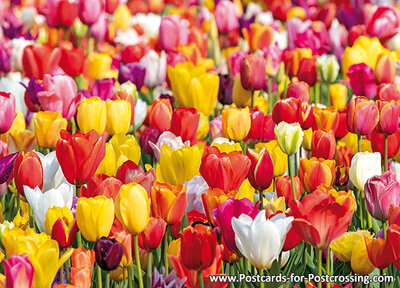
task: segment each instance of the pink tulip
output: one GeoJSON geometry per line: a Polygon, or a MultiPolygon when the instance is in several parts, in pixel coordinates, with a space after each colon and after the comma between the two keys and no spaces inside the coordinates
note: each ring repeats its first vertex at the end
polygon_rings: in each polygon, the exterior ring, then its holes
{"type": "Polygon", "coordinates": [[[179,45],[187,45],[189,38],[189,25],[187,20],[182,18],[177,15],[170,16],[162,16],[159,32],[159,43],[162,49],[168,52],[172,51],[179,45]]]}
{"type": "Polygon", "coordinates": [[[57,75],[53,76],[46,74],[43,81],[43,86],[44,90],[38,93],[38,99],[41,106],[44,110],[55,112],[57,111],[61,113],[63,117],[69,120],[75,115],[76,109],[76,103],[78,98],[77,93],[77,88],[76,84],[72,78],[68,76],[64,75],[57,75]]]}
{"type": "Polygon", "coordinates": [[[45,14],[46,20],[47,25],[50,27],[58,27],[59,25],[59,20],[58,7],[61,2],[61,0],[47,0],[44,8],[46,12],[45,14]]]}
{"type": "Polygon", "coordinates": [[[97,22],[90,27],[90,30],[91,36],[97,40],[104,40],[106,36],[107,30],[107,20],[106,13],[102,12],[99,17],[97,22]]]}
{"type": "Polygon", "coordinates": [[[400,185],[396,179],[396,175],[394,171],[390,169],[379,176],[373,176],[372,178],[368,179],[365,185],[365,199],[367,208],[370,214],[375,218],[381,221],[386,221],[388,218],[389,209],[392,204],[396,207],[400,205],[400,185]]]}
{"type": "Polygon", "coordinates": [[[215,9],[215,19],[218,30],[221,33],[228,33],[238,28],[239,26],[238,18],[236,12],[236,8],[234,3],[228,0],[221,0],[223,1],[219,1],[215,9]]]}
{"type": "Polygon", "coordinates": [[[219,137],[222,137],[222,116],[220,115],[209,122],[209,130],[212,141],[219,137]]]}
{"type": "Polygon", "coordinates": [[[4,92],[0,92],[0,134],[2,134],[8,131],[11,127],[13,123],[14,119],[16,115],[15,108],[15,98],[13,94],[4,92]]]}
{"type": "Polygon", "coordinates": [[[29,260],[27,255],[14,254],[9,257],[8,261],[4,259],[3,261],[5,273],[6,283],[5,288],[28,288],[32,287],[34,272],[34,268],[29,260]]]}
{"type": "Polygon", "coordinates": [[[399,17],[397,12],[394,8],[385,6],[380,6],[373,10],[372,13],[373,13],[366,22],[366,30],[370,37],[377,37],[381,40],[384,41],[392,37],[399,32],[399,17]]]}
{"type": "Polygon", "coordinates": [[[244,51],[240,50],[236,50],[238,51],[233,51],[228,59],[229,64],[231,72],[232,72],[233,76],[236,76],[239,72],[240,74],[240,68],[242,60],[243,60],[248,53],[244,51]]]}
{"type": "Polygon", "coordinates": [[[364,96],[370,99],[376,96],[376,92],[377,88],[374,79],[374,71],[371,67],[364,63],[354,64],[350,66],[348,70],[347,75],[350,81],[350,85],[353,91],[356,96],[364,96]]]}
{"type": "Polygon", "coordinates": [[[102,4],[100,0],[80,0],[79,3],[79,17],[82,23],[83,23],[90,26],[96,23],[98,20],[103,10],[102,4]]]}

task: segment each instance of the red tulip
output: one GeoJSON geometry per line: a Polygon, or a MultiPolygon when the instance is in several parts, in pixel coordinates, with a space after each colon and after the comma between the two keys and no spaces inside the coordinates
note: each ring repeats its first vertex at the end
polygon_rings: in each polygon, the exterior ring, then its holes
{"type": "Polygon", "coordinates": [[[350,100],[348,105],[347,116],[347,126],[349,131],[356,134],[361,135],[366,135],[370,133],[375,127],[378,123],[379,119],[379,111],[373,100],[369,100],[364,97],[357,97],[350,100]]]}
{"type": "MultiPolygon", "coordinates": [[[[294,198],[293,197],[293,196],[291,184],[291,180],[289,176],[280,176],[275,179],[275,183],[276,191],[278,197],[284,197],[286,202],[287,203],[294,198]]],[[[294,183],[296,199],[299,199],[302,192],[302,185],[299,177],[298,176],[294,176],[293,181],[294,179],[294,183]]]]}
{"type": "Polygon", "coordinates": [[[306,58],[302,59],[299,65],[299,69],[297,75],[298,79],[306,83],[310,86],[314,86],[316,84],[317,80],[317,75],[316,58],[314,57],[312,58],[306,58]]]}
{"type": "Polygon", "coordinates": [[[105,12],[111,14],[113,14],[119,5],[119,0],[106,0],[105,3],[105,12]]]}
{"type": "Polygon", "coordinates": [[[336,143],[334,133],[331,129],[328,133],[323,130],[319,129],[313,132],[313,133],[311,145],[311,149],[312,157],[322,158],[327,159],[333,159],[335,155],[336,147],[336,143]]]}
{"type": "Polygon", "coordinates": [[[266,64],[265,60],[262,56],[255,54],[245,56],[241,63],[240,70],[241,83],[244,89],[249,90],[260,90],[264,88],[266,81],[266,64]]]}
{"type": "Polygon", "coordinates": [[[140,43],[133,45],[129,45],[124,48],[121,53],[121,60],[123,64],[125,64],[135,62],[139,62],[140,60],[150,49],[147,45],[140,42],[140,43]]]}
{"type": "Polygon", "coordinates": [[[352,219],[353,213],[349,200],[340,205],[335,199],[335,198],[321,191],[316,191],[311,194],[305,196],[301,201],[297,200],[292,200],[289,204],[290,210],[291,208],[290,214],[295,217],[292,226],[295,232],[305,241],[318,249],[326,248],[332,242],[338,238],[347,231],[349,225],[352,219]]]}
{"type": "Polygon", "coordinates": [[[132,161],[128,160],[123,163],[117,170],[115,177],[119,180],[124,184],[129,184],[127,183],[135,182],[139,184],[144,187],[147,192],[150,198],[150,191],[153,184],[156,178],[154,167],[146,172],[145,172],[143,168],[132,161]]]}
{"type": "Polygon", "coordinates": [[[150,119],[150,126],[153,127],[157,128],[162,131],[166,131],[170,129],[171,128],[172,108],[169,100],[167,99],[166,99],[159,98],[154,100],[152,105],[151,107],[149,119],[150,119]]]}
{"type": "Polygon", "coordinates": [[[217,239],[215,231],[214,231],[209,227],[200,224],[193,227],[189,226],[182,231],[181,242],[181,258],[184,266],[188,269],[197,271],[206,269],[212,265],[216,256],[217,239]]]}
{"type": "Polygon", "coordinates": [[[83,48],[81,47],[69,47],[69,49],[65,47],[61,48],[61,55],[60,66],[64,71],[67,74],[72,77],[73,77],[77,76],[83,72],[84,63],[85,59],[85,53],[83,48]]]}
{"type": "MultiPolygon", "coordinates": [[[[303,102],[309,102],[310,96],[310,90],[309,85],[307,81],[301,80],[303,81],[291,81],[288,86],[287,89],[287,93],[286,97],[289,98],[294,98],[299,99],[303,102]]],[[[306,58],[302,60],[306,60],[308,58],[306,58]]]]}
{"type": "Polygon", "coordinates": [[[378,86],[377,91],[377,95],[376,99],[381,100],[393,100],[397,101],[400,100],[400,92],[396,84],[382,84],[378,86]]]}
{"type": "Polygon", "coordinates": [[[71,135],[67,130],[61,130],[59,139],[56,146],[56,155],[62,169],[64,175],[69,183],[80,186],[90,181],[90,180],[94,175],[100,163],[103,159],[105,155],[105,145],[106,137],[104,134],[99,136],[95,130],[92,130],[86,134],[78,133],[71,135]]]}
{"type": "Polygon", "coordinates": [[[25,200],[25,196],[23,186],[27,186],[33,189],[37,186],[42,189],[43,185],[43,169],[40,158],[34,151],[27,152],[29,153],[21,152],[16,158],[14,164],[14,176],[16,188],[21,197],[25,200]]]}
{"type": "Polygon", "coordinates": [[[326,28],[330,28],[332,24],[332,23],[336,16],[337,8],[336,4],[332,2],[327,2],[321,7],[320,8],[315,18],[325,23],[326,28]]]}
{"type": "MultiPolygon", "coordinates": [[[[367,139],[371,141],[371,146],[373,151],[376,152],[380,152],[381,156],[384,157],[384,134],[379,133],[374,130],[369,134],[367,135],[367,139]]],[[[393,134],[389,135],[388,136],[388,158],[392,158],[398,152],[400,145],[400,129],[393,134]]]]}
{"type": "Polygon", "coordinates": [[[81,196],[89,198],[90,197],[102,196],[102,195],[115,200],[116,197],[123,183],[119,180],[113,177],[110,177],[104,174],[97,174],[87,183],[86,187],[82,185],[81,192],[81,196]]]}
{"type": "Polygon", "coordinates": [[[354,94],[358,96],[364,96],[370,99],[376,96],[376,85],[374,81],[374,70],[368,65],[364,63],[354,64],[350,66],[348,70],[347,75],[350,81],[350,85],[352,89],[354,94]]]}
{"type": "MultiPolygon", "coordinates": [[[[207,219],[206,215],[202,213],[197,210],[193,210],[191,211],[186,213],[187,218],[188,222],[188,226],[192,226],[195,223],[201,223],[205,224],[207,223],[207,219]]],[[[182,222],[182,217],[179,221],[173,225],[170,226],[173,236],[174,239],[176,239],[180,238],[180,234],[181,230],[180,230],[182,222]]]]}
{"type": "Polygon", "coordinates": [[[247,141],[251,139],[251,140],[256,141],[263,139],[264,127],[264,119],[265,117],[263,112],[261,111],[255,110],[257,111],[250,110],[251,124],[250,130],[248,134],[244,140],[247,141]]]}
{"type": "Polygon", "coordinates": [[[73,243],[75,239],[76,234],[78,230],[78,226],[77,223],[74,218],[72,218],[73,223],[69,222],[69,219],[62,218],[58,218],[54,223],[51,229],[51,239],[56,240],[60,248],[65,248],[70,247],[73,243]]]}
{"type": "MultiPolygon", "coordinates": [[[[76,19],[78,15],[78,6],[76,2],[74,2],[67,0],[62,0],[58,5],[58,14],[59,24],[63,27],[68,27],[72,26],[76,19]]],[[[66,34],[69,31],[65,31],[66,34]]]]}
{"type": "Polygon", "coordinates": [[[251,165],[250,159],[239,151],[233,151],[229,153],[220,152],[216,146],[212,146],[207,148],[203,156],[200,168],[200,172],[210,188],[218,188],[225,191],[238,190],[240,186],[247,176],[251,165]]]}
{"type": "Polygon", "coordinates": [[[141,248],[149,252],[150,252],[156,249],[160,244],[162,240],[165,233],[167,224],[164,220],[159,217],[150,217],[149,221],[145,229],[138,236],[138,240],[140,248],[141,248]]]}
{"type": "Polygon", "coordinates": [[[369,238],[365,237],[364,236],[367,252],[370,260],[373,265],[379,269],[384,269],[386,268],[392,263],[393,259],[391,248],[391,246],[388,240],[385,240],[381,238],[377,238],[370,240],[369,238]]]}
{"type": "Polygon", "coordinates": [[[247,149],[246,154],[249,158],[251,162],[250,169],[248,173],[248,178],[250,183],[255,189],[260,190],[264,190],[268,188],[271,184],[274,176],[274,172],[273,161],[271,156],[268,151],[264,148],[256,150],[251,149],[247,149]]]}
{"type": "Polygon", "coordinates": [[[338,124],[337,128],[335,132],[335,137],[338,139],[340,139],[346,136],[349,131],[348,132],[347,123],[347,107],[343,110],[339,110],[338,113],[339,117],[338,124]]]}
{"type": "Polygon", "coordinates": [[[27,78],[35,77],[37,79],[43,79],[45,74],[51,74],[56,69],[59,64],[61,57],[61,51],[58,47],[53,49],[50,45],[44,44],[35,44],[37,45],[27,46],[24,50],[22,59],[24,71],[27,78]]]}
{"type": "Polygon", "coordinates": [[[192,108],[179,107],[172,112],[171,126],[171,132],[177,136],[181,136],[182,140],[185,141],[189,140],[191,144],[195,144],[196,140],[196,135],[199,125],[200,115],[197,110],[198,109],[192,108]]]}
{"type": "MultiPolygon", "coordinates": [[[[294,227],[291,227],[286,236],[286,238],[283,246],[282,251],[289,251],[297,246],[302,240],[302,238],[297,234],[293,228],[294,227]]],[[[290,192],[289,195],[291,194],[290,192]]]]}
{"type": "Polygon", "coordinates": [[[399,125],[400,109],[400,105],[396,104],[395,100],[389,101],[377,100],[376,103],[379,110],[379,121],[376,127],[376,131],[383,134],[389,135],[395,133],[397,130],[399,125]]]}
{"type": "Polygon", "coordinates": [[[349,46],[353,46],[354,43],[357,38],[361,36],[368,36],[365,25],[355,25],[350,28],[348,36],[348,44],[349,46]]]}
{"type": "MultiPolygon", "coordinates": [[[[268,114],[264,116],[264,120],[262,138],[261,136],[260,140],[264,140],[268,141],[275,140],[276,138],[274,131],[274,129],[276,125],[272,118],[272,114],[268,114]]],[[[251,130],[250,131],[251,133],[251,130]]]]}
{"type": "Polygon", "coordinates": [[[347,147],[343,146],[338,149],[337,150],[336,165],[338,166],[342,166],[350,167],[351,163],[351,161],[354,155],[352,153],[352,147],[347,147]]]}

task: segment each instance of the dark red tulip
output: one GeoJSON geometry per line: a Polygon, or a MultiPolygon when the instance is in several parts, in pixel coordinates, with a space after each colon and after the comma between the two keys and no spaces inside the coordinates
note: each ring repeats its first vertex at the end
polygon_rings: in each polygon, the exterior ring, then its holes
{"type": "Polygon", "coordinates": [[[106,271],[110,271],[116,269],[120,263],[124,254],[124,249],[122,244],[115,239],[108,238],[103,236],[95,243],[94,247],[96,262],[102,269],[106,271]]]}

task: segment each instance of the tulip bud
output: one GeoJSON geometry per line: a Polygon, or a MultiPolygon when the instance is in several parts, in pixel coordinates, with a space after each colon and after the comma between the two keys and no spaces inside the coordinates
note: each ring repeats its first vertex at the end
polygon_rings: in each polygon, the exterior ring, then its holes
{"type": "Polygon", "coordinates": [[[6,133],[11,127],[16,116],[15,105],[15,98],[13,94],[4,92],[0,92],[0,106],[2,110],[2,112],[0,116],[0,134],[6,133]]]}
{"type": "Polygon", "coordinates": [[[347,126],[349,131],[356,134],[361,135],[366,135],[370,133],[375,127],[379,121],[379,111],[374,101],[368,99],[364,97],[357,97],[350,100],[348,105],[347,116],[347,126]]]}
{"type": "Polygon", "coordinates": [[[247,149],[246,154],[249,158],[251,162],[250,169],[248,174],[248,178],[252,186],[256,189],[261,191],[267,189],[271,185],[273,178],[274,174],[274,170],[273,161],[271,156],[268,151],[264,148],[255,150],[251,149],[247,149]]]}
{"type": "Polygon", "coordinates": [[[74,241],[78,228],[76,221],[70,209],[66,206],[60,207],[53,206],[47,210],[45,218],[45,226],[47,234],[51,235],[52,239],[57,241],[60,248],[66,248],[72,245],[74,241]]]}
{"type": "Polygon", "coordinates": [[[150,252],[156,249],[160,244],[162,240],[166,230],[167,223],[162,219],[158,217],[151,217],[149,220],[148,224],[146,227],[138,236],[139,247],[149,252],[150,252]]]}
{"type": "Polygon", "coordinates": [[[313,86],[316,84],[317,80],[317,65],[316,58],[312,57],[314,58],[303,58],[299,64],[299,69],[297,75],[298,79],[301,81],[306,82],[309,86],[313,86]]]}
{"type": "Polygon", "coordinates": [[[153,127],[160,129],[161,131],[165,131],[170,130],[171,127],[172,109],[170,102],[168,99],[155,99],[151,107],[150,114],[150,126],[153,127]]]}
{"type": "Polygon", "coordinates": [[[101,237],[96,243],[93,248],[95,252],[96,262],[102,269],[106,271],[110,271],[116,269],[120,263],[124,253],[124,249],[122,244],[115,239],[113,239],[106,237],[101,237]]]}
{"type": "Polygon", "coordinates": [[[68,124],[66,119],[62,117],[61,113],[59,112],[43,111],[39,111],[36,115],[33,120],[34,130],[37,141],[40,146],[46,148],[52,148],[56,147],[56,143],[60,137],[60,131],[66,129],[68,124]]]}
{"type": "Polygon", "coordinates": [[[352,89],[354,94],[358,96],[364,96],[369,99],[371,99],[376,96],[376,85],[374,81],[374,70],[368,65],[364,63],[360,63],[358,64],[354,64],[350,66],[348,70],[347,75],[350,81],[350,85],[352,89]]]}
{"type": "Polygon", "coordinates": [[[376,103],[379,110],[379,120],[376,128],[376,132],[388,135],[392,134],[396,132],[398,128],[400,113],[400,105],[396,104],[394,100],[390,101],[377,100],[376,103]]]}
{"type": "Polygon", "coordinates": [[[323,130],[319,129],[313,132],[311,147],[311,153],[312,157],[314,157],[328,159],[332,160],[334,158],[336,149],[336,143],[334,133],[331,129],[328,133],[323,130]]]}
{"type": "Polygon", "coordinates": [[[162,133],[162,131],[157,128],[152,128],[148,127],[143,133],[139,141],[140,146],[143,150],[146,153],[150,155],[154,155],[154,151],[153,150],[149,144],[149,142],[156,143],[157,143],[159,137],[162,133]]]}
{"type": "Polygon", "coordinates": [[[137,63],[120,64],[118,74],[118,81],[121,85],[122,84],[129,81],[133,83],[139,91],[141,89],[144,83],[144,81],[146,73],[151,73],[151,71],[147,72],[145,67],[144,64],[136,62],[137,63]]]}
{"type": "Polygon", "coordinates": [[[381,164],[381,155],[377,152],[373,153],[365,152],[360,152],[355,154],[351,161],[351,165],[349,171],[349,176],[351,181],[360,191],[364,191],[364,186],[368,179],[372,177],[377,175],[381,175],[382,171],[381,164]]]}
{"type": "Polygon", "coordinates": [[[100,135],[103,133],[106,127],[107,115],[107,111],[106,102],[102,101],[99,97],[92,97],[90,98],[86,98],[81,101],[78,107],[76,116],[77,122],[79,129],[82,133],[87,133],[93,129],[100,135]]]}
{"type": "Polygon", "coordinates": [[[388,219],[389,209],[392,204],[396,207],[400,205],[400,194],[398,193],[400,189],[400,185],[396,179],[396,175],[393,170],[390,169],[381,175],[374,176],[367,180],[364,191],[366,204],[368,210],[372,217],[379,220],[383,222],[388,219]]]}
{"type": "Polygon", "coordinates": [[[301,82],[295,81],[291,81],[293,82],[290,82],[287,88],[287,93],[286,97],[289,98],[294,98],[299,99],[303,102],[309,102],[310,96],[310,90],[309,86],[306,82],[300,81],[301,82]]]}
{"type": "Polygon", "coordinates": [[[32,151],[27,153],[21,151],[15,160],[14,167],[14,174],[15,184],[18,192],[22,197],[22,199],[25,199],[25,195],[23,186],[27,186],[33,189],[38,186],[41,190],[43,186],[43,170],[41,162],[39,156],[34,152],[32,151]]]}
{"type": "Polygon", "coordinates": [[[171,123],[171,127],[170,131],[177,136],[181,136],[183,141],[189,140],[192,144],[196,142],[196,135],[199,125],[200,115],[197,111],[197,109],[193,108],[179,107],[173,111],[172,116],[171,123]]]}
{"type": "Polygon", "coordinates": [[[284,153],[288,155],[291,155],[297,152],[303,140],[304,134],[299,124],[295,123],[289,124],[285,122],[280,122],[274,129],[277,141],[279,146],[284,153]]]}
{"type": "Polygon", "coordinates": [[[34,272],[34,268],[32,264],[28,258],[28,255],[13,254],[9,256],[8,260],[4,259],[3,261],[5,274],[5,288],[15,288],[22,287],[31,288],[33,283],[34,272]]]}
{"type": "Polygon", "coordinates": [[[128,131],[131,124],[131,109],[132,109],[131,105],[128,101],[122,100],[115,100],[113,101],[108,99],[106,102],[107,119],[106,124],[106,129],[107,133],[111,135],[118,134],[126,134],[128,131]]]}
{"type": "Polygon", "coordinates": [[[250,130],[251,124],[251,120],[249,108],[247,107],[243,109],[231,108],[224,109],[222,112],[222,135],[227,138],[238,141],[243,140],[248,134],[250,130]]]}
{"type": "Polygon", "coordinates": [[[332,107],[333,106],[339,110],[341,110],[345,108],[347,103],[347,88],[344,84],[336,83],[335,84],[331,84],[329,87],[329,94],[332,107]]]}
{"type": "Polygon", "coordinates": [[[218,97],[218,100],[221,104],[226,105],[231,105],[233,102],[232,94],[233,92],[233,81],[232,76],[228,75],[219,74],[220,81],[218,97]]]}
{"type": "Polygon", "coordinates": [[[266,63],[263,57],[256,54],[246,56],[241,62],[240,71],[241,83],[244,89],[249,90],[260,90],[264,88],[266,80],[266,63]]]}
{"type": "Polygon", "coordinates": [[[239,26],[235,4],[231,1],[223,0],[224,1],[219,1],[215,8],[214,15],[215,13],[215,19],[216,23],[219,33],[228,33],[232,31],[237,29],[239,26]]]}
{"type": "Polygon", "coordinates": [[[375,81],[377,84],[388,83],[393,83],[396,73],[395,61],[391,56],[387,55],[383,55],[378,58],[374,71],[375,81]]]}
{"type": "Polygon", "coordinates": [[[376,99],[381,100],[393,100],[397,101],[400,100],[400,92],[398,86],[394,84],[382,84],[378,86],[377,91],[377,95],[376,99]]]}
{"type": "Polygon", "coordinates": [[[333,83],[336,79],[338,75],[340,67],[339,66],[336,56],[332,55],[323,54],[322,56],[317,59],[317,64],[318,78],[322,81],[326,83],[333,83]]]}
{"type": "Polygon", "coordinates": [[[173,50],[180,45],[187,45],[189,38],[189,24],[187,20],[182,18],[177,15],[170,16],[162,16],[161,21],[159,32],[159,44],[162,50],[169,52],[173,50]]]}
{"type": "MultiPolygon", "coordinates": [[[[294,198],[293,197],[293,196],[291,184],[291,180],[289,176],[280,176],[275,179],[275,185],[278,198],[279,197],[284,197],[286,202],[287,203],[294,198]]],[[[294,183],[296,199],[299,199],[302,192],[302,185],[299,177],[298,176],[294,176],[293,181],[294,179],[294,183]]]]}
{"type": "Polygon", "coordinates": [[[303,186],[304,190],[310,193],[314,191],[318,186],[323,185],[331,186],[333,183],[335,175],[335,160],[327,160],[320,158],[318,159],[314,157],[310,159],[304,158],[300,159],[299,176],[303,186]]]}

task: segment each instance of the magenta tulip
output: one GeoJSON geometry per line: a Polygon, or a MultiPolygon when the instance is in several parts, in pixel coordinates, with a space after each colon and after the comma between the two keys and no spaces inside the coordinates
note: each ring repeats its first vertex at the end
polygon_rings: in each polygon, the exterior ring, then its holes
{"type": "Polygon", "coordinates": [[[6,281],[5,286],[7,288],[28,288],[32,287],[34,272],[34,268],[30,261],[27,255],[12,254],[8,260],[3,260],[6,281]]]}
{"type": "Polygon", "coordinates": [[[365,199],[367,208],[370,214],[375,218],[381,221],[385,221],[388,219],[389,209],[392,204],[396,207],[400,205],[400,185],[396,179],[396,175],[394,171],[390,169],[379,176],[373,176],[372,178],[368,179],[365,185],[365,199]]]}
{"type": "Polygon", "coordinates": [[[259,212],[257,208],[249,199],[245,198],[239,199],[235,199],[231,196],[217,208],[218,209],[213,210],[213,217],[217,225],[220,229],[222,236],[224,239],[227,248],[234,253],[241,255],[235,243],[235,234],[232,227],[232,218],[234,217],[238,218],[241,214],[245,214],[249,216],[254,219],[259,212]]]}
{"type": "Polygon", "coordinates": [[[353,91],[356,96],[364,96],[370,99],[376,96],[377,88],[374,79],[374,71],[371,67],[364,63],[354,64],[350,66],[347,75],[350,81],[350,85],[353,91]]]}
{"type": "Polygon", "coordinates": [[[4,92],[0,92],[0,134],[2,134],[8,131],[11,127],[13,123],[14,119],[16,115],[15,106],[15,98],[13,94],[4,92]]]}
{"type": "Polygon", "coordinates": [[[100,0],[80,0],[79,3],[79,17],[82,23],[83,23],[90,26],[96,23],[98,20],[100,16],[103,11],[102,4],[100,0]]]}

